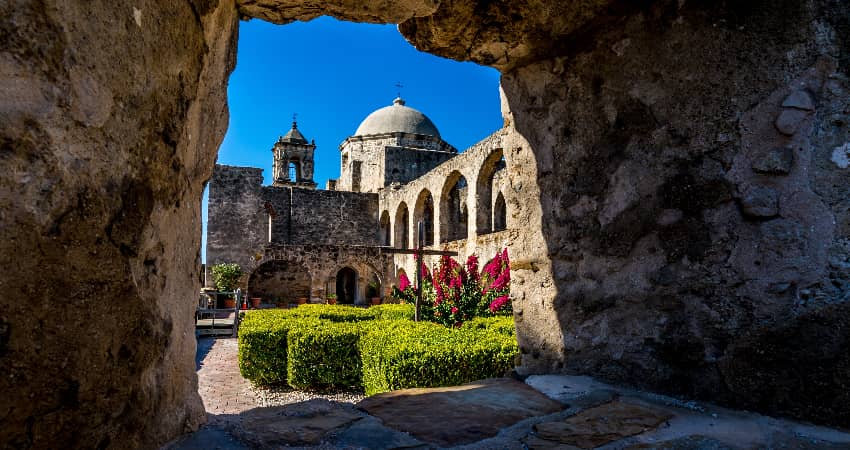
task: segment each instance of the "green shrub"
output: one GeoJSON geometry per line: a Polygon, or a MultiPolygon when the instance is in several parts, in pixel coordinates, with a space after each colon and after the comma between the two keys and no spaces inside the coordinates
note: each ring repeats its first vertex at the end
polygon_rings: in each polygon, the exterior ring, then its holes
{"type": "Polygon", "coordinates": [[[515,327],[512,315],[506,316],[486,317],[479,317],[463,324],[463,328],[478,329],[484,329],[499,333],[508,336],[515,337],[515,327]]]}
{"type": "Polygon", "coordinates": [[[478,379],[501,376],[513,367],[518,352],[512,317],[477,318],[466,323],[460,328],[451,329],[429,322],[414,322],[408,319],[413,315],[412,305],[382,305],[365,309],[342,306],[316,305],[302,305],[295,309],[251,311],[245,315],[239,330],[239,365],[242,375],[256,384],[265,385],[289,382],[293,387],[316,389],[334,388],[357,389],[364,387],[368,395],[401,388],[457,385],[478,379]]]}
{"type": "Polygon", "coordinates": [[[306,304],[293,309],[289,310],[289,317],[309,317],[336,322],[353,322],[373,320],[376,318],[376,313],[370,308],[364,308],[342,305],[306,304]]]}
{"type": "Polygon", "coordinates": [[[377,320],[413,320],[415,313],[415,306],[411,304],[383,304],[372,306],[368,309],[374,316],[377,320]]]}
{"type": "Polygon", "coordinates": [[[365,325],[358,322],[340,322],[322,321],[310,327],[295,327],[290,329],[287,340],[288,348],[287,360],[288,366],[288,382],[292,387],[304,389],[317,389],[321,390],[330,388],[361,389],[361,362],[358,350],[358,341],[365,325]]]}
{"type": "Polygon", "coordinates": [[[359,345],[362,367],[363,384],[367,395],[393,390],[412,387],[429,387],[457,385],[483,378],[500,377],[513,367],[518,350],[515,338],[490,328],[468,327],[451,329],[427,322],[410,322],[394,321],[370,330],[361,337],[359,345]]]}
{"type": "Polygon", "coordinates": [[[239,279],[242,277],[243,273],[239,265],[235,263],[222,263],[212,266],[211,271],[216,287],[220,291],[232,291],[237,288],[239,279]]]}
{"type": "Polygon", "coordinates": [[[238,360],[240,371],[243,377],[255,383],[263,385],[282,383],[286,381],[287,373],[287,336],[290,328],[297,326],[297,321],[291,320],[286,310],[265,310],[263,311],[252,311],[246,314],[240,325],[238,333],[238,360]]]}

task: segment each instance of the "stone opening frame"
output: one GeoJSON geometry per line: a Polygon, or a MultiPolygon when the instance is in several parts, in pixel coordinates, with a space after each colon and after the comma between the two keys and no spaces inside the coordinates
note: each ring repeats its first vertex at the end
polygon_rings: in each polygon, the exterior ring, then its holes
{"type": "Polygon", "coordinates": [[[503,160],[504,154],[503,149],[499,148],[493,150],[487,157],[482,164],[479,170],[476,182],[476,203],[477,207],[476,218],[476,229],[478,235],[488,234],[494,232],[493,221],[494,204],[495,200],[494,191],[494,180],[496,173],[499,169],[499,165],[503,160]]]}
{"type": "Polygon", "coordinates": [[[469,196],[468,182],[464,176],[460,171],[455,170],[450,173],[446,179],[441,192],[439,205],[438,216],[435,220],[439,223],[440,231],[440,243],[444,243],[466,239],[468,235],[468,212],[467,204],[469,196]]]}

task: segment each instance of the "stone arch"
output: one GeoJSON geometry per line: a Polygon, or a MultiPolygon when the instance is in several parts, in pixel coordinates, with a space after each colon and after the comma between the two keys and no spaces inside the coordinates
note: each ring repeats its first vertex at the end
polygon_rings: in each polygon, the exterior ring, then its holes
{"type": "Polygon", "coordinates": [[[458,171],[453,171],[445,180],[440,198],[439,220],[440,230],[440,238],[441,242],[446,242],[464,239],[467,237],[468,227],[467,222],[466,205],[468,196],[467,179],[458,171]]]}
{"type": "Polygon", "coordinates": [[[299,298],[310,298],[312,277],[307,267],[297,261],[283,260],[269,260],[256,267],[249,276],[248,283],[248,292],[250,296],[263,298],[266,302],[272,303],[280,301],[294,302],[299,298]]]}
{"type": "Polygon", "coordinates": [[[286,169],[286,174],[288,179],[293,182],[296,182],[302,179],[302,172],[301,163],[300,159],[296,157],[291,157],[288,162],[286,169]]]}
{"type": "Polygon", "coordinates": [[[391,245],[391,226],[389,213],[386,209],[381,214],[379,222],[379,241],[381,245],[387,246],[391,245]]]}
{"type": "Polygon", "coordinates": [[[409,222],[409,213],[407,205],[405,202],[401,202],[396,210],[394,224],[395,230],[394,228],[393,244],[395,247],[404,249],[408,248],[410,243],[409,236],[410,223],[409,222]]]}
{"type": "Polygon", "coordinates": [[[501,191],[498,194],[494,203],[493,212],[493,232],[505,230],[507,227],[507,218],[506,203],[503,195],[501,191]]]}
{"type": "Polygon", "coordinates": [[[493,215],[493,182],[495,173],[504,167],[504,161],[502,149],[494,149],[484,160],[479,171],[476,183],[476,203],[477,207],[476,220],[476,228],[478,234],[486,234],[493,231],[492,221],[493,215]]]}
{"type": "Polygon", "coordinates": [[[424,226],[424,239],[421,246],[430,246],[434,244],[434,201],[431,192],[427,189],[423,189],[418,196],[415,204],[412,227],[414,231],[413,242],[419,247],[418,224],[421,220],[424,226]]]}

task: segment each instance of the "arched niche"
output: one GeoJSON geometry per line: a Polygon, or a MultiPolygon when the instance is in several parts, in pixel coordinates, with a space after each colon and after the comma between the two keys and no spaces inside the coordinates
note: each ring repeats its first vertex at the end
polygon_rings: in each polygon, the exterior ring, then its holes
{"type": "Polygon", "coordinates": [[[272,260],[262,264],[252,271],[248,283],[248,292],[251,297],[260,297],[267,303],[286,302],[295,302],[299,298],[310,298],[311,290],[311,276],[306,267],[297,262],[282,260],[272,260]]]}

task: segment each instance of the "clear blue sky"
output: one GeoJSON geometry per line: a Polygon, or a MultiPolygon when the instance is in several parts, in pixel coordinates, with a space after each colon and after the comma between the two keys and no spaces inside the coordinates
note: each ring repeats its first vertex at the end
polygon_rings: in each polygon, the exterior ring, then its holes
{"type": "MultiPolygon", "coordinates": [[[[282,26],[255,20],[240,23],[237,64],[228,85],[230,124],[218,156],[218,163],[263,168],[266,184],[271,182],[272,155],[270,150],[278,137],[290,130],[293,112],[298,114],[298,128],[307,138],[316,140],[315,179],[321,189],[327,180],[339,177],[339,144],[354,132],[361,121],[372,111],[391,104],[397,93],[396,82],[402,82],[401,94],[409,106],[423,112],[435,123],[444,139],[462,151],[502,126],[498,88],[499,73],[495,69],[445,59],[418,51],[405,41],[394,25],[354,24],[324,17],[308,22],[298,22],[282,26]]],[[[203,205],[205,226],[207,201],[205,194],[203,205]]],[[[202,247],[202,260],[205,260],[205,238],[202,247]]]]}

